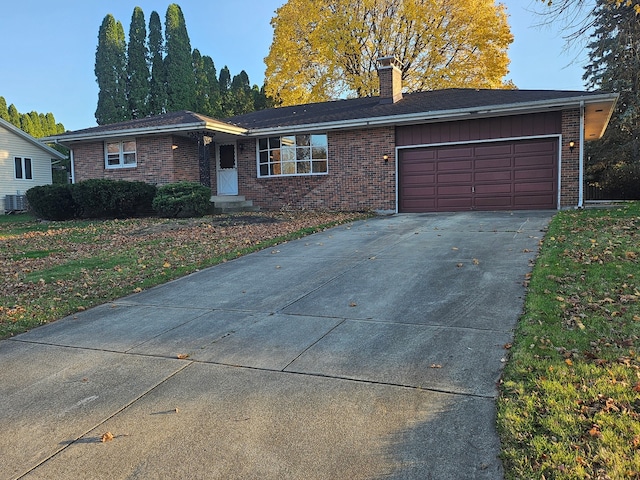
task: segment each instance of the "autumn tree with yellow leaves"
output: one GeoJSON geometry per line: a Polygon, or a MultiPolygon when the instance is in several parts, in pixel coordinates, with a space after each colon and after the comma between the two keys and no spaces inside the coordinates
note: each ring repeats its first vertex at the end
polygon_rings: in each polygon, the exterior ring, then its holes
{"type": "Polygon", "coordinates": [[[273,42],[266,60],[266,93],[282,106],[324,101],[339,98],[377,95],[379,87],[376,60],[381,57],[394,56],[403,64],[402,74],[404,90],[408,92],[458,87],[471,88],[509,88],[513,85],[505,80],[509,63],[507,49],[513,40],[504,6],[489,0],[290,0],[277,10],[271,22],[274,32],[273,42]]]}

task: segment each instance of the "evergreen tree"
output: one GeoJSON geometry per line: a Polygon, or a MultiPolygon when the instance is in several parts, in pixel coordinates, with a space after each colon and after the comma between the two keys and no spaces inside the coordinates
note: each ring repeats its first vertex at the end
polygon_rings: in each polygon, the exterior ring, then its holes
{"type": "Polygon", "coordinates": [[[203,64],[203,69],[208,81],[209,87],[209,110],[208,114],[214,117],[217,117],[221,115],[221,105],[220,90],[215,65],[211,57],[207,56],[202,56],[203,64]]]}
{"type": "Polygon", "coordinates": [[[621,189],[622,185],[630,182],[636,184],[637,192],[640,193],[640,22],[633,7],[622,4],[616,7],[607,0],[598,0],[594,15],[594,30],[592,41],[588,44],[589,54],[589,63],[585,68],[584,78],[587,82],[588,88],[616,92],[621,94],[605,134],[601,140],[588,143],[588,161],[587,172],[592,181],[597,180],[605,184],[609,183],[609,189],[621,189]]]}
{"type": "Polygon", "coordinates": [[[165,62],[167,93],[167,111],[192,110],[195,105],[195,81],[192,63],[192,52],[184,18],[181,8],[176,4],[172,4],[167,8],[165,26],[166,48],[165,62]]]}
{"type": "Polygon", "coordinates": [[[166,76],[163,57],[163,39],[161,22],[159,14],[154,10],[150,15],[149,28],[148,47],[151,66],[151,73],[148,111],[152,115],[163,114],[166,110],[166,76]]]}
{"type": "Polygon", "coordinates": [[[20,114],[14,104],[11,104],[8,108],[8,121],[15,126],[19,128],[21,128],[21,118],[20,114]]]}
{"type": "Polygon", "coordinates": [[[21,114],[20,117],[20,124],[19,128],[23,131],[33,136],[34,128],[34,126],[30,116],[27,114],[21,114]]]}
{"type": "Polygon", "coordinates": [[[209,80],[204,69],[204,61],[198,49],[193,49],[192,62],[194,71],[195,87],[195,97],[194,110],[199,113],[211,115],[211,106],[209,102],[210,90],[209,80]]]}
{"type": "Polygon", "coordinates": [[[126,45],[124,31],[121,23],[109,13],[104,19],[99,30],[98,44],[96,52],[95,73],[99,88],[98,103],[95,115],[97,123],[101,125],[122,121],[130,118],[126,95],[126,45]]]}
{"type": "Polygon", "coordinates": [[[6,101],[4,97],[0,96],[0,118],[5,119],[3,120],[9,121],[9,116],[8,109],[6,101]]]}
{"type": "Polygon", "coordinates": [[[140,7],[135,7],[132,15],[129,33],[129,40],[127,54],[127,93],[128,105],[131,118],[140,118],[148,115],[148,98],[150,93],[149,78],[148,53],[146,42],[146,30],[144,14],[140,7]]]}
{"type": "Polygon", "coordinates": [[[224,66],[220,72],[218,84],[219,84],[220,100],[220,116],[224,117],[233,116],[233,107],[234,103],[230,93],[231,83],[231,77],[230,72],[227,66],[224,66]]]}
{"type": "Polygon", "coordinates": [[[250,112],[255,110],[254,103],[254,98],[247,73],[243,69],[239,74],[233,77],[230,88],[230,97],[232,100],[232,108],[233,112],[232,115],[238,115],[250,112]]]}
{"type": "Polygon", "coordinates": [[[33,111],[23,115],[29,117],[32,126],[30,131],[26,132],[36,138],[40,138],[44,136],[44,132],[42,122],[40,116],[37,112],[33,111]]]}

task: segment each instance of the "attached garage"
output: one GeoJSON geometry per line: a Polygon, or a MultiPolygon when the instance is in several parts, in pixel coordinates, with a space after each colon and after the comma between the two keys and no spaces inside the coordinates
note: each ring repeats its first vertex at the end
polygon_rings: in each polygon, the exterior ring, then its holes
{"type": "Polygon", "coordinates": [[[428,212],[470,210],[556,209],[558,205],[558,136],[553,137],[449,144],[434,146],[399,148],[398,153],[398,199],[400,212],[428,212]]]}

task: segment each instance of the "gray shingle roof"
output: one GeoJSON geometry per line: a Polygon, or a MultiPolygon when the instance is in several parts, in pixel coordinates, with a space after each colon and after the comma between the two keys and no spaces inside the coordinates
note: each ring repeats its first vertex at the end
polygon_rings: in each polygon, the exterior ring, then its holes
{"type": "Polygon", "coordinates": [[[228,118],[222,121],[249,129],[259,129],[354,120],[358,119],[408,115],[429,112],[433,113],[464,109],[485,109],[493,106],[514,105],[575,98],[602,94],[602,92],[539,90],[446,89],[440,90],[404,94],[403,99],[396,103],[381,104],[378,97],[368,97],[269,109],[228,118]]]}

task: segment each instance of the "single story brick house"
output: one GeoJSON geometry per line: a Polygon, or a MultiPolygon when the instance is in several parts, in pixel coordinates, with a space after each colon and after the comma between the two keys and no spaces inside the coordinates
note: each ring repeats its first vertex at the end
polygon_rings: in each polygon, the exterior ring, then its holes
{"type": "Polygon", "coordinates": [[[380,212],[420,212],[473,210],[556,209],[583,206],[584,142],[602,137],[617,100],[618,94],[576,91],[451,89],[402,94],[401,72],[392,57],[379,60],[380,96],[269,109],[220,120],[185,111],[73,131],[47,138],[51,142],[60,142],[71,149],[73,181],[97,178],[136,180],[162,184],[183,180],[198,181],[212,188],[212,195],[243,196],[265,209],[292,208],[346,210],[372,210],[380,212]]]}

